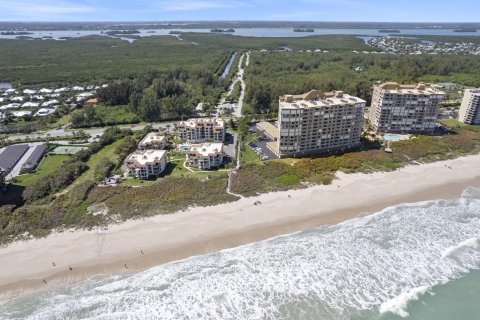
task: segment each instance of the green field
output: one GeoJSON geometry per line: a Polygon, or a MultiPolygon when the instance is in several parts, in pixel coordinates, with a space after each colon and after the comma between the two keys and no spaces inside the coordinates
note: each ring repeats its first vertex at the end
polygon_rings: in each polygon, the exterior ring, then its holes
{"type": "Polygon", "coordinates": [[[70,157],[67,155],[46,155],[43,159],[38,166],[35,172],[33,173],[21,175],[16,177],[16,184],[25,187],[40,180],[51,173],[55,172],[61,165],[65,160],[70,157]]]}

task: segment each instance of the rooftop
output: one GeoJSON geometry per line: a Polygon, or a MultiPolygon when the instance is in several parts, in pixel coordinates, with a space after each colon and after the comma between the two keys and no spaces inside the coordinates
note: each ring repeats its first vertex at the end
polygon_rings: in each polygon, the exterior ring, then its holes
{"type": "Polygon", "coordinates": [[[166,137],[163,135],[157,132],[150,132],[143,138],[139,144],[141,145],[150,144],[157,141],[162,141],[166,140],[166,137]]]}
{"type": "Polygon", "coordinates": [[[167,152],[166,150],[147,150],[145,151],[132,153],[132,154],[128,156],[127,161],[128,162],[132,161],[137,163],[141,165],[151,164],[159,161],[166,156],[167,152]]]}
{"type": "Polygon", "coordinates": [[[202,144],[197,144],[191,145],[189,151],[192,152],[196,152],[203,156],[208,156],[210,155],[219,153],[223,151],[223,143],[206,143],[202,144]]]}
{"type": "Polygon", "coordinates": [[[208,124],[213,124],[218,127],[224,127],[225,125],[223,119],[217,118],[193,118],[185,121],[181,121],[180,120],[179,125],[184,125],[190,127],[195,127],[199,125],[208,124]]]}
{"type": "Polygon", "coordinates": [[[437,94],[444,94],[444,92],[437,89],[425,83],[421,83],[409,85],[399,84],[396,82],[387,82],[376,86],[385,91],[388,91],[388,93],[403,94],[422,94],[426,95],[437,94]]]}
{"type": "Polygon", "coordinates": [[[326,106],[347,105],[353,105],[359,103],[366,103],[366,101],[356,97],[345,94],[341,91],[325,92],[318,90],[311,90],[310,92],[300,95],[285,95],[280,97],[280,107],[285,108],[294,108],[299,109],[319,107],[326,106]]]}

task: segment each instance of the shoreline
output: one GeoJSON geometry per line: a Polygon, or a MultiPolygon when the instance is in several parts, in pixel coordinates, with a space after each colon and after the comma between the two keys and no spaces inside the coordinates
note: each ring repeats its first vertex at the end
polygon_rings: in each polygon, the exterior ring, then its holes
{"type": "Polygon", "coordinates": [[[96,276],[133,273],[166,263],[259,241],[273,237],[309,229],[319,226],[334,224],[378,212],[388,207],[400,204],[459,197],[464,190],[471,186],[480,187],[480,154],[445,161],[409,166],[390,172],[363,173],[349,174],[339,173],[331,185],[310,187],[303,189],[268,193],[211,207],[195,207],[182,212],[127,221],[121,224],[109,226],[107,230],[80,231],[55,233],[45,238],[15,242],[0,249],[0,264],[2,268],[0,275],[0,296],[8,299],[35,290],[53,289],[58,286],[66,286],[96,276]],[[261,205],[254,205],[254,201],[261,201],[261,205]]]}

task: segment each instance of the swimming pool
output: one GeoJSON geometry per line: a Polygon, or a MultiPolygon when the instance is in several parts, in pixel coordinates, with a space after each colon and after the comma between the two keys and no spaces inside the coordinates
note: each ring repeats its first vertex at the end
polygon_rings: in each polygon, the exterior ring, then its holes
{"type": "Polygon", "coordinates": [[[409,135],[404,135],[398,134],[386,133],[388,134],[384,134],[383,139],[386,141],[398,141],[408,139],[409,135]]]}

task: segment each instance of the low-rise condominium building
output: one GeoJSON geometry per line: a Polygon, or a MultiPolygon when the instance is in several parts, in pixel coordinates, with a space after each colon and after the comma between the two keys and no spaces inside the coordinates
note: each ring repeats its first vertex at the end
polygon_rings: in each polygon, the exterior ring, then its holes
{"type": "Polygon", "coordinates": [[[464,95],[459,112],[459,121],[468,124],[480,124],[480,88],[475,89],[466,89],[464,95]]]}
{"type": "Polygon", "coordinates": [[[161,150],[165,149],[167,142],[167,138],[163,135],[157,132],[150,132],[141,140],[138,146],[140,150],[146,150],[150,149],[161,150]]]}
{"type": "Polygon", "coordinates": [[[319,153],[326,153],[341,149],[347,149],[359,146],[364,120],[365,101],[359,98],[345,94],[341,91],[325,92],[318,90],[314,90],[302,95],[283,95],[279,99],[277,150],[272,150],[280,157],[299,157],[319,153]]]}
{"type": "Polygon", "coordinates": [[[387,82],[377,86],[374,86],[371,106],[369,112],[369,121],[375,132],[398,133],[432,133],[435,127],[439,110],[444,94],[445,93],[422,82],[416,85],[401,85],[395,82],[387,82]]]}
{"type": "Polygon", "coordinates": [[[147,150],[139,152],[135,152],[127,157],[126,163],[128,170],[128,174],[135,177],[139,179],[146,179],[160,175],[164,171],[166,167],[168,162],[167,155],[167,151],[163,150],[147,150]]]}
{"type": "Polygon", "coordinates": [[[191,145],[189,150],[186,152],[187,158],[187,166],[197,168],[202,170],[206,170],[218,167],[223,163],[223,143],[205,143],[201,144],[197,144],[191,145]]]}
{"type": "Polygon", "coordinates": [[[179,135],[181,139],[185,140],[189,143],[216,142],[224,142],[225,138],[226,129],[225,128],[225,123],[222,119],[214,118],[196,118],[185,121],[178,122],[176,127],[179,135]]]}

